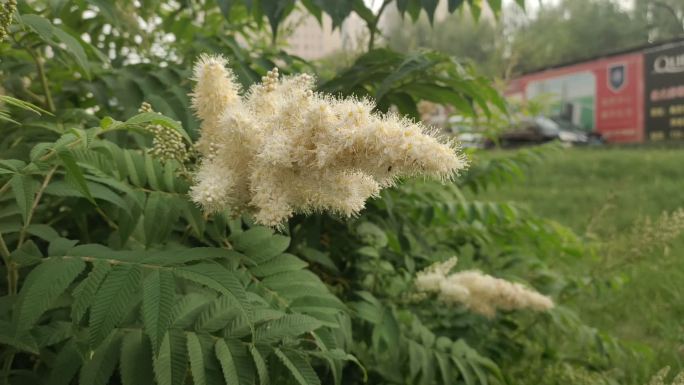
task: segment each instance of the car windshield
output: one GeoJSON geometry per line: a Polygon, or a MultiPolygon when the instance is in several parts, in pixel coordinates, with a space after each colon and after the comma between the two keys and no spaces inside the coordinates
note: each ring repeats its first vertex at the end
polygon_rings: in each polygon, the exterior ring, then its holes
{"type": "Polygon", "coordinates": [[[557,123],[552,120],[545,117],[537,117],[536,122],[540,129],[542,134],[549,136],[558,135],[560,128],[557,123]]]}

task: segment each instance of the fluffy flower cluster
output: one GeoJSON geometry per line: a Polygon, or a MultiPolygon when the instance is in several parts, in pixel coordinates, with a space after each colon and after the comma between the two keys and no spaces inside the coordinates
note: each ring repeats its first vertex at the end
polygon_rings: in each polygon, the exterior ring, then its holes
{"type": "Polygon", "coordinates": [[[421,125],[394,115],[379,115],[371,112],[374,106],[369,100],[339,99],[313,92],[314,78],[305,74],[281,78],[276,68],[262,78],[262,82],[253,86],[241,97],[234,76],[221,57],[201,56],[194,68],[194,77],[197,83],[192,96],[192,104],[202,122],[198,148],[203,156],[191,194],[193,199],[208,211],[229,210],[234,213],[251,213],[259,224],[277,227],[294,214],[327,211],[344,216],[356,215],[363,208],[367,199],[378,194],[381,189],[392,185],[399,176],[426,175],[447,180],[466,165],[452,143],[441,142],[421,125]]]}
{"type": "Polygon", "coordinates": [[[2,4],[0,4],[0,42],[8,35],[9,31],[9,26],[12,22],[12,18],[17,6],[17,0],[7,0],[2,4]]]}
{"type": "Polygon", "coordinates": [[[493,317],[498,309],[504,310],[531,309],[537,311],[544,311],[553,307],[553,303],[550,298],[527,288],[520,284],[493,277],[474,270],[460,272],[449,275],[449,271],[455,266],[457,261],[455,257],[444,262],[435,264],[418,273],[414,283],[420,292],[436,293],[439,299],[450,304],[461,304],[471,311],[489,317],[493,317]]]}
{"type": "MultiPolygon", "coordinates": [[[[654,375],[649,381],[648,385],[667,385],[666,378],[670,371],[670,366],[663,368],[654,375]]],[[[684,385],[684,372],[679,372],[672,381],[669,385],[684,385]]]]}
{"type": "MultiPolygon", "coordinates": [[[[182,135],[174,129],[157,124],[150,124],[145,127],[153,134],[153,142],[149,152],[153,156],[163,162],[171,160],[175,160],[182,164],[188,160],[190,155],[188,149],[182,135]]],[[[146,102],[143,102],[138,112],[154,112],[150,104],[146,102]]]]}
{"type": "Polygon", "coordinates": [[[641,255],[646,254],[655,248],[666,246],[678,237],[684,232],[684,209],[680,208],[672,212],[663,212],[657,220],[653,221],[648,217],[641,221],[632,229],[632,234],[625,246],[630,247],[633,253],[641,255]]]}

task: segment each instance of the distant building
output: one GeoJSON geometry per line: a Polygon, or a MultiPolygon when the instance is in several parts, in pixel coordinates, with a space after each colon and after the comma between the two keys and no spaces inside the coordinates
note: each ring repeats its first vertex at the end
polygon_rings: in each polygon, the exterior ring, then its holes
{"type": "Polygon", "coordinates": [[[320,25],[316,18],[308,13],[295,10],[288,18],[286,22],[292,30],[286,40],[285,50],[289,53],[308,60],[319,59],[337,51],[346,50],[354,50],[362,43],[366,34],[366,26],[362,19],[353,13],[345,19],[341,26],[333,30],[332,19],[324,13],[320,25]]]}
{"type": "Polygon", "coordinates": [[[563,64],[525,74],[511,81],[506,92],[507,96],[524,100],[549,95],[554,101],[554,114],[582,129],[599,133],[609,142],[636,142],[675,139],[684,139],[684,39],[640,47],[571,63],[563,64]]]}

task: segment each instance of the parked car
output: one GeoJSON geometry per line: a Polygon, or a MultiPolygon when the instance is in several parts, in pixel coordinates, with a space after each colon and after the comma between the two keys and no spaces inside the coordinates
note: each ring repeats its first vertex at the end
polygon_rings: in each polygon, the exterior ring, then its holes
{"type": "Polygon", "coordinates": [[[569,146],[578,145],[585,145],[589,143],[589,138],[586,132],[574,129],[564,129],[558,123],[551,119],[541,116],[523,119],[517,126],[510,130],[503,133],[499,136],[499,142],[502,147],[517,147],[526,145],[539,144],[557,140],[569,146]]]}
{"type": "Polygon", "coordinates": [[[464,133],[457,134],[456,137],[462,149],[463,148],[485,148],[486,140],[484,136],[480,133],[466,132],[462,132],[464,133]]]}
{"type": "Polygon", "coordinates": [[[597,132],[587,132],[583,130],[570,121],[557,117],[553,117],[549,118],[560,126],[562,130],[568,131],[572,131],[584,133],[587,137],[589,145],[599,145],[606,144],[601,134],[597,132]]]}

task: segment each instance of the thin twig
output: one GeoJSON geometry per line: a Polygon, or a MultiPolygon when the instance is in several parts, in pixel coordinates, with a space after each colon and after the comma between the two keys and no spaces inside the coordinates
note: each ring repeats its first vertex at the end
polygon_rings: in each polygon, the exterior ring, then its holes
{"type": "Polygon", "coordinates": [[[25,222],[21,229],[17,248],[21,247],[25,239],[27,229],[32,219],[34,213],[38,205],[43,194],[54,174],[58,166],[53,166],[47,174],[41,186],[36,195],[31,208],[28,214],[25,222]]]}
{"type": "Polygon", "coordinates": [[[11,294],[13,290],[13,280],[12,278],[13,274],[10,268],[10,264],[12,263],[10,259],[10,252],[3,237],[0,231],[0,254],[5,264],[7,273],[7,286],[8,294],[11,294]]]}
{"type": "Polygon", "coordinates": [[[374,46],[375,36],[380,19],[385,9],[391,2],[391,0],[384,0],[383,3],[379,9],[377,14],[372,23],[367,23],[370,31],[368,46],[368,51],[372,50],[374,46]]]}
{"type": "Polygon", "coordinates": [[[43,61],[44,60],[41,56],[37,54],[31,49],[27,48],[28,53],[32,56],[37,67],[38,75],[40,79],[43,90],[45,97],[47,110],[54,114],[55,111],[55,107],[49,87],[45,73],[43,61]]]}
{"type": "Polygon", "coordinates": [[[15,354],[16,353],[12,352],[5,359],[5,361],[3,367],[3,385],[10,385],[9,378],[11,370],[11,368],[14,358],[15,354]]]}
{"type": "Polygon", "coordinates": [[[96,206],[95,210],[96,210],[105,221],[108,225],[108,226],[114,230],[118,230],[119,226],[112,220],[106,214],[100,207],[96,206]]]}
{"type": "Polygon", "coordinates": [[[10,181],[8,180],[7,182],[2,185],[2,187],[0,187],[0,196],[6,192],[9,189],[10,185],[10,181]]]}
{"type": "Polygon", "coordinates": [[[10,252],[5,242],[1,232],[0,233],[0,256],[2,256],[4,258],[9,258],[10,254],[10,252]]]}
{"type": "Polygon", "coordinates": [[[665,2],[653,0],[652,1],[650,5],[659,7],[663,8],[667,12],[675,19],[680,30],[680,33],[684,33],[684,20],[682,20],[674,8],[665,2]]]}

